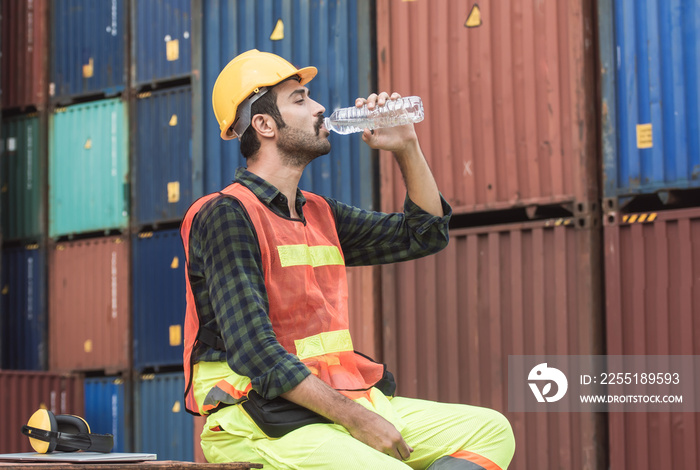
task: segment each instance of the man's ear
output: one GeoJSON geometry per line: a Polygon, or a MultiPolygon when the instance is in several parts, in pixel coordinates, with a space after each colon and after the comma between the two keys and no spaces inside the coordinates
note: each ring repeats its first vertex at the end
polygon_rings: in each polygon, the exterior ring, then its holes
{"type": "Polygon", "coordinates": [[[265,114],[257,114],[252,117],[251,121],[251,125],[257,132],[261,137],[273,138],[277,130],[276,124],[275,124],[273,119],[269,115],[265,114]]]}

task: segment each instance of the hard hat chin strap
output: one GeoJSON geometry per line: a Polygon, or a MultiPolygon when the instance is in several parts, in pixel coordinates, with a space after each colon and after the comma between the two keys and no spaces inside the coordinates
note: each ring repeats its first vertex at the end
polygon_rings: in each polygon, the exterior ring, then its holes
{"type": "Polygon", "coordinates": [[[239,105],[236,119],[232,127],[233,127],[234,136],[239,139],[251,124],[251,114],[252,104],[263,96],[269,89],[268,87],[262,87],[257,89],[245,100],[239,105]]]}

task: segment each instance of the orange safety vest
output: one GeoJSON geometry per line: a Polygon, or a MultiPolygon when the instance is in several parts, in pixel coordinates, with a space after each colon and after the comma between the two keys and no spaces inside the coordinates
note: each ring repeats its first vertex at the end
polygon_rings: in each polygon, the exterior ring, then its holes
{"type": "MultiPolygon", "coordinates": [[[[195,215],[207,201],[222,194],[237,199],[245,209],[251,220],[257,235],[262,258],[263,274],[269,302],[269,317],[278,341],[289,352],[298,356],[312,373],[340,392],[352,399],[367,395],[369,390],[384,378],[385,367],[354,351],[350,337],[347,305],[348,291],[344,259],[337,233],[333,214],[327,202],[320,196],[305,191],[304,215],[306,222],[280,217],[264,204],[247,187],[234,182],[219,193],[213,193],[197,200],[186,213],[181,226],[181,234],[188,264],[190,228],[195,215]]],[[[194,397],[192,352],[196,344],[201,341],[199,320],[186,266],[187,284],[187,304],[184,341],[185,402],[187,410],[194,414],[207,414],[215,410],[222,404],[230,404],[242,401],[251,389],[250,380],[232,372],[210,391],[203,403],[198,404],[194,397]]]]}

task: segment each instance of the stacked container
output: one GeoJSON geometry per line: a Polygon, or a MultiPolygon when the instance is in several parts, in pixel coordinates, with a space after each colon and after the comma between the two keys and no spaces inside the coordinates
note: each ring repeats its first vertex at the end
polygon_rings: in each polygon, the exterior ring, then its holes
{"type": "MultiPolygon", "coordinates": [[[[600,415],[578,413],[556,416],[543,413],[512,413],[508,403],[508,355],[586,355],[603,353],[603,324],[600,273],[600,228],[595,117],[595,52],[592,34],[593,4],[588,0],[569,2],[448,2],[439,9],[427,1],[377,3],[378,90],[421,96],[427,118],[415,128],[440,190],[453,209],[449,245],[443,252],[420,260],[382,267],[383,358],[396,375],[399,395],[490,407],[504,413],[513,425],[517,449],[510,468],[605,468],[605,425],[600,415]]],[[[381,158],[382,211],[400,210],[407,192],[402,177],[392,158],[381,158]]]]}
{"type": "MultiPolygon", "coordinates": [[[[698,294],[700,274],[700,65],[700,7],[694,2],[648,0],[643,8],[632,0],[599,1],[603,156],[604,242],[607,353],[619,355],[698,355],[700,350],[700,331],[697,326],[700,298],[698,294]]],[[[700,463],[697,445],[700,422],[692,413],[614,413],[609,416],[610,468],[697,467],[700,463]]]]}
{"type": "Polygon", "coordinates": [[[3,60],[2,75],[2,110],[17,109],[23,112],[30,109],[44,109],[48,101],[47,81],[48,77],[48,14],[49,0],[17,0],[2,2],[3,27],[2,32],[2,56],[3,60]]]}
{"type": "Polygon", "coordinates": [[[108,377],[86,378],[84,382],[85,409],[84,417],[90,426],[91,432],[99,434],[112,434],[114,438],[113,452],[131,452],[130,442],[131,424],[126,411],[131,405],[129,396],[131,392],[128,380],[121,376],[106,376],[108,377]]]}
{"type": "Polygon", "coordinates": [[[46,372],[30,371],[18,371],[0,370],[0,404],[3,410],[3,424],[0,428],[0,453],[32,452],[28,438],[21,434],[20,429],[34,412],[41,408],[50,410],[55,414],[72,414],[83,415],[84,411],[83,400],[83,388],[82,379],[75,375],[66,375],[46,372]]]}
{"type": "Polygon", "coordinates": [[[132,285],[131,311],[133,339],[131,343],[134,408],[134,451],[156,453],[161,460],[194,460],[194,452],[192,431],[193,419],[181,405],[184,389],[182,368],[185,302],[185,260],[178,228],[185,211],[201,193],[201,166],[197,166],[194,155],[199,153],[199,145],[193,142],[196,119],[193,113],[193,88],[196,78],[193,74],[193,5],[199,3],[188,0],[167,0],[160,2],[131,2],[131,104],[130,127],[132,134],[131,198],[132,202],[131,232],[132,252],[131,261],[132,285]]]}
{"type": "Polygon", "coordinates": [[[53,102],[63,104],[73,103],[77,98],[84,99],[104,98],[121,94],[127,86],[126,67],[126,12],[128,0],[113,0],[96,2],[88,0],[57,0],[52,2],[51,21],[51,72],[50,95],[53,102]]]}
{"type": "MultiPolygon", "coordinates": [[[[2,3],[2,109],[3,115],[0,142],[0,230],[2,234],[2,265],[0,299],[0,369],[44,370],[47,366],[46,270],[45,225],[46,168],[46,135],[48,58],[47,47],[48,2],[44,0],[20,0],[2,3]]],[[[17,382],[9,381],[8,386],[17,382]]]]}

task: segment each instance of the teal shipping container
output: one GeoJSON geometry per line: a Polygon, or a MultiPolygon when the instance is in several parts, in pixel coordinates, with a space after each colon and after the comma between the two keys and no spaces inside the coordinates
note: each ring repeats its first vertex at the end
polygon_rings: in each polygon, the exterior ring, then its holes
{"type": "Polygon", "coordinates": [[[183,401],[184,377],[182,372],[158,374],[142,374],[136,389],[135,404],[135,452],[156,453],[159,460],[194,461],[193,431],[194,425],[192,417],[185,409],[183,401]]]}
{"type": "MultiPolygon", "coordinates": [[[[201,80],[196,82],[200,88],[194,90],[195,116],[201,113],[203,160],[203,186],[205,194],[217,191],[231,182],[237,167],[245,165],[237,140],[222,141],[211,103],[213,86],[220,71],[237,55],[251,49],[278,54],[298,67],[313,66],[318,67],[318,74],[308,85],[311,98],[325,106],[327,117],[334,109],[353,105],[357,97],[365,97],[374,91],[375,62],[374,57],[372,2],[368,0],[292,0],[283,2],[270,0],[213,0],[202,3],[202,26],[201,67],[195,62],[193,67],[202,71],[201,80]]],[[[371,158],[371,149],[356,135],[330,135],[331,153],[319,158],[308,166],[300,182],[300,187],[366,209],[373,208],[375,165],[371,158]]]]}
{"type": "Polygon", "coordinates": [[[2,129],[2,183],[0,197],[2,201],[2,232],[4,240],[25,240],[37,241],[43,231],[42,201],[44,193],[43,185],[44,169],[41,163],[41,157],[45,148],[40,136],[39,119],[35,114],[3,120],[2,129]]]}
{"type": "Polygon", "coordinates": [[[598,2],[601,74],[604,197],[610,199],[605,203],[608,210],[615,210],[619,204],[616,200],[638,194],[649,194],[664,190],[700,188],[700,3],[696,1],[676,0],[602,0],[598,2]]]}
{"type": "Polygon", "coordinates": [[[56,237],[73,234],[128,228],[129,187],[128,178],[128,138],[126,106],[120,99],[109,99],[57,109],[50,118],[49,135],[49,236],[56,237]]]}
{"type": "Polygon", "coordinates": [[[45,264],[46,256],[45,251],[36,244],[21,246],[2,249],[2,281],[1,294],[0,343],[2,347],[0,369],[39,370],[47,370],[47,321],[45,264]]]}
{"type": "Polygon", "coordinates": [[[192,161],[192,99],[191,86],[169,88],[158,91],[141,93],[137,96],[133,135],[134,145],[133,171],[134,175],[134,200],[133,209],[135,224],[141,227],[146,225],[153,226],[164,222],[180,221],[192,201],[193,166],[192,161]]]}
{"type": "Polygon", "coordinates": [[[127,418],[128,414],[127,409],[129,405],[128,398],[130,394],[128,387],[128,382],[119,376],[84,378],[84,392],[85,408],[84,417],[90,427],[91,433],[102,434],[112,434],[114,441],[112,452],[130,452],[130,428],[127,418]]]}

